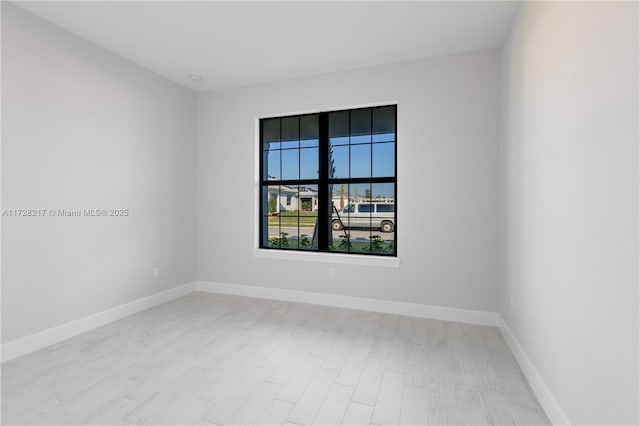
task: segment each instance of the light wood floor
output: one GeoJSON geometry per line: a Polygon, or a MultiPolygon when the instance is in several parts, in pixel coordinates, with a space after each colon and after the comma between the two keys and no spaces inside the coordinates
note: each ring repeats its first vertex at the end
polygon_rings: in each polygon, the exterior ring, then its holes
{"type": "Polygon", "coordinates": [[[550,424],[497,329],[433,320],[243,297],[195,293],[2,365],[2,424],[197,424],[398,425],[475,425],[550,424]]]}

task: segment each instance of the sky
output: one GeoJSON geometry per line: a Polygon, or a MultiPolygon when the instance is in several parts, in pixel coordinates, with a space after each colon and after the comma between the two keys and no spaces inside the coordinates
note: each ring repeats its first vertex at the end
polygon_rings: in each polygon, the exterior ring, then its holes
{"type": "MultiPolygon", "coordinates": [[[[395,176],[395,145],[393,133],[375,135],[371,142],[371,136],[351,138],[331,138],[330,143],[335,171],[333,178],[376,177],[382,177],[395,176]]],[[[309,140],[274,142],[269,143],[269,151],[266,158],[266,163],[269,179],[281,180],[296,179],[318,179],[318,140],[308,139],[309,140]]]]}

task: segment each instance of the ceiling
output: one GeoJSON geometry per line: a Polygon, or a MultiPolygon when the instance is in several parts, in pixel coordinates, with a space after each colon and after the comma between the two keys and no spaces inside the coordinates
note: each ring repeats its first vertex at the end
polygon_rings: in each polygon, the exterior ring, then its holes
{"type": "Polygon", "coordinates": [[[401,61],[497,46],[504,40],[518,6],[518,2],[459,1],[429,1],[421,2],[381,1],[327,2],[168,1],[44,1],[40,2],[14,2],[20,7],[177,83],[196,91],[220,89],[401,61]],[[200,75],[204,79],[197,83],[189,80],[190,73],[200,75]]]}

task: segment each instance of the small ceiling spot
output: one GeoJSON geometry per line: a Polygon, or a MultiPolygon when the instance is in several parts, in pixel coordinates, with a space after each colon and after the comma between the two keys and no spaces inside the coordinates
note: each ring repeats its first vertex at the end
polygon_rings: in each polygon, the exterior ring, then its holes
{"type": "Polygon", "coordinates": [[[191,82],[199,82],[203,81],[203,77],[199,75],[195,74],[190,74],[188,77],[191,82]]]}

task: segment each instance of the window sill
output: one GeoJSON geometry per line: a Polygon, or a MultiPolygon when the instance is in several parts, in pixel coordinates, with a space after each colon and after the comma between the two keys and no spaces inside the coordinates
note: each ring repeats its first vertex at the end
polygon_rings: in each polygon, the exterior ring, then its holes
{"type": "Polygon", "coordinates": [[[362,266],[370,266],[400,268],[400,259],[396,257],[355,255],[334,253],[303,252],[297,251],[287,251],[263,249],[253,249],[253,257],[258,258],[282,260],[304,261],[325,263],[357,265],[362,266]]]}

